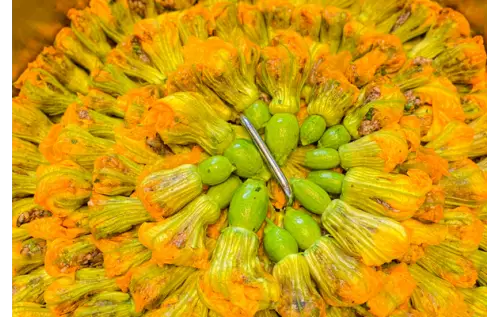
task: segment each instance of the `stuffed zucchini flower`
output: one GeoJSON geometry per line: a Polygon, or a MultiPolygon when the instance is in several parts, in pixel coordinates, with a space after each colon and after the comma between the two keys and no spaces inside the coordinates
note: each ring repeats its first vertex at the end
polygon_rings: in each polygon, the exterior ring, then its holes
{"type": "Polygon", "coordinates": [[[12,198],[21,198],[31,196],[35,194],[37,184],[36,173],[32,171],[26,171],[22,169],[18,168],[12,168],[12,198]]]}
{"type": "Polygon", "coordinates": [[[103,59],[110,52],[112,48],[108,41],[105,33],[101,27],[98,17],[93,14],[89,7],[82,10],[72,9],[68,11],[67,15],[71,22],[71,28],[73,33],[80,42],[89,50],[100,58],[103,59]]]}
{"type": "Polygon", "coordinates": [[[449,165],[447,160],[443,158],[436,153],[434,149],[425,147],[419,146],[415,152],[410,152],[405,162],[400,165],[401,171],[407,171],[411,169],[416,169],[421,170],[427,173],[432,180],[434,184],[438,183],[444,175],[449,175],[448,170],[449,165]]]}
{"type": "Polygon", "coordinates": [[[486,53],[482,37],[480,36],[476,36],[472,38],[459,39],[447,45],[447,48],[439,55],[434,59],[433,64],[434,68],[448,77],[449,80],[455,84],[473,84],[477,78],[486,67],[486,53]]]}
{"type": "Polygon", "coordinates": [[[119,67],[112,64],[104,64],[106,65],[92,69],[91,74],[91,86],[111,95],[115,97],[126,94],[130,90],[138,87],[138,84],[130,79],[125,74],[119,67]]]}
{"type": "Polygon", "coordinates": [[[73,161],[63,161],[55,164],[45,166],[41,165],[37,170],[37,180],[36,191],[34,197],[35,202],[45,209],[53,213],[54,215],[63,217],[69,215],[72,211],[76,210],[86,203],[90,197],[92,188],[91,179],[91,174],[73,161]]]}
{"type": "Polygon", "coordinates": [[[109,154],[97,158],[94,163],[93,175],[92,176],[93,189],[96,193],[113,196],[116,195],[123,195],[128,196],[134,191],[137,183],[137,178],[141,172],[143,167],[124,156],[117,154],[109,154]]]}
{"type": "Polygon", "coordinates": [[[290,28],[291,23],[291,18],[293,13],[294,5],[290,2],[286,0],[274,0],[270,1],[258,1],[258,5],[260,9],[264,16],[265,21],[267,26],[267,35],[269,39],[273,38],[275,34],[278,30],[282,30],[290,28]]]}
{"type": "Polygon", "coordinates": [[[416,263],[428,271],[442,278],[457,287],[470,288],[475,285],[478,275],[472,261],[462,256],[449,251],[444,247],[438,245],[425,247],[425,251],[424,256],[417,261],[416,263]]]}
{"type": "Polygon", "coordinates": [[[405,229],[410,239],[410,243],[413,245],[417,245],[425,247],[430,245],[435,246],[439,245],[447,238],[448,234],[448,228],[445,224],[437,223],[424,223],[419,221],[415,219],[408,219],[400,223],[405,229]]]}
{"type": "Polygon", "coordinates": [[[136,35],[131,35],[127,37],[113,49],[109,53],[106,58],[106,62],[116,67],[128,76],[138,78],[150,84],[161,84],[165,81],[166,77],[155,65],[152,59],[142,47],[142,43],[140,37],[136,35]]]}
{"type": "Polygon", "coordinates": [[[88,215],[87,208],[83,207],[70,213],[64,218],[53,216],[51,212],[43,208],[34,202],[34,198],[23,198],[12,203],[13,213],[13,228],[21,228],[28,231],[29,235],[35,238],[39,238],[45,240],[53,240],[57,238],[66,238],[71,239],[91,232],[88,226],[88,215]]]}
{"type": "Polygon", "coordinates": [[[177,212],[195,198],[202,193],[202,184],[201,177],[197,171],[197,167],[190,164],[185,164],[172,169],[163,170],[151,173],[144,178],[137,186],[136,191],[139,198],[154,219],[160,220],[177,212]]]}
{"type": "Polygon", "coordinates": [[[87,268],[79,270],[76,274],[75,278],[64,276],[57,279],[48,287],[44,294],[44,298],[47,308],[51,310],[52,316],[63,317],[73,313],[78,307],[88,301],[89,297],[99,293],[119,290],[115,280],[106,278],[104,269],[87,268]]]}
{"type": "Polygon", "coordinates": [[[156,120],[155,127],[156,130],[166,144],[185,145],[194,143],[199,145],[211,155],[215,155],[222,154],[225,149],[230,145],[234,137],[234,133],[230,125],[219,117],[218,115],[203,96],[197,93],[189,92],[179,92],[166,97],[154,104],[151,113],[152,120],[156,120]]]}
{"type": "Polygon", "coordinates": [[[391,172],[397,166],[405,161],[408,155],[408,145],[401,131],[389,130],[384,129],[362,137],[359,139],[349,143],[339,146],[339,155],[342,168],[347,169],[355,167],[367,167],[386,172],[391,172]]]}
{"type": "Polygon", "coordinates": [[[342,193],[340,199],[352,206],[373,214],[385,216],[398,220],[402,220],[410,218],[419,208],[424,203],[426,195],[431,189],[432,182],[428,175],[424,172],[419,170],[408,170],[407,175],[401,174],[391,174],[363,167],[357,167],[349,169],[345,176],[342,187],[342,193]]]}
{"type": "Polygon", "coordinates": [[[97,194],[93,194],[88,204],[89,208],[89,226],[93,236],[96,239],[106,238],[129,230],[133,227],[147,221],[153,220],[151,216],[144,207],[139,199],[134,197],[114,196],[109,197],[97,194]]]}
{"type": "Polygon", "coordinates": [[[35,171],[39,165],[45,165],[49,163],[42,155],[35,144],[21,139],[16,137],[12,137],[12,165],[13,169],[20,169],[26,171],[35,171]]]}
{"type": "Polygon", "coordinates": [[[191,36],[202,40],[206,40],[213,35],[215,24],[213,17],[209,9],[200,4],[197,4],[184,10],[173,13],[169,13],[170,15],[175,14],[172,18],[175,19],[178,26],[180,37],[184,46],[186,44],[191,36]]]}
{"type": "Polygon", "coordinates": [[[134,310],[134,305],[129,294],[115,291],[106,291],[94,295],[87,301],[78,306],[78,308],[74,311],[73,316],[78,317],[96,316],[109,317],[113,316],[120,317],[132,317],[137,316],[134,310]]]}
{"type": "Polygon", "coordinates": [[[168,265],[164,267],[160,267],[151,262],[147,262],[135,268],[130,271],[131,275],[130,284],[128,287],[129,293],[131,294],[135,307],[135,313],[143,312],[145,308],[149,310],[161,307],[161,303],[187,279],[196,270],[189,267],[179,267],[168,265]]]}
{"type": "Polygon", "coordinates": [[[299,108],[299,104],[300,94],[304,81],[298,59],[289,49],[282,45],[270,47],[264,48],[261,53],[261,60],[257,69],[257,78],[259,83],[273,98],[269,106],[271,113],[285,112],[294,113],[298,112],[299,108]]]}
{"type": "Polygon", "coordinates": [[[165,155],[170,153],[169,149],[163,142],[159,136],[155,133],[153,133],[144,127],[137,126],[129,129],[122,126],[120,126],[114,129],[115,135],[115,140],[116,142],[113,151],[128,158],[129,159],[139,164],[152,164],[162,159],[165,155]]]}
{"type": "Polygon", "coordinates": [[[466,122],[476,119],[486,113],[487,109],[487,91],[486,87],[475,86],[471,91],[464,94],[460,98],[463,111],[464,111],[465,117],[466,122]]]}
{"type": "Polygon", "coordinates": [[[23,98],[17,97],[12,99],[12,136],[24,141],[39,144],[48,135],[50,130],[53,125],[49,118],[34,105],[23,98]]]}
{"type": "Polygon", "coordinates": [[[477,250],[470,254],[469,258],[472,262],[478,273],[478,281],[477,281],[480,286],[486,286],[487,284],[487,252],[479,250],[477,250]]]}
{"type": "Polygon", "coordinates": [[[410,111],[421,120],[421,133],[423,142],[428,142],[433,140],[441,133],[448,123],[455,120],[460,121],[464,120],[465,116],[460,103],[460,99],[455,86],[445,77],[434,77],[431,81],[424,85],[406,92],[407,101],[406,105],[410,111]]]}
{"type": "Polygon", "coordinates": [[[444,217],[440,223],[448,226],[448,233],[445,240],[442,244],[442,246],[457,254],[468,255],[477,250],[481,242],[485,228],[483,222],[478,219],[476,212],[466,207],[460,207],[453,209],[445,210],[444,217]]]}
{"type": "Polygon", "coordinates": [[[19,96],[36,105],[36,107],[46,114],[50,116],[58,115],[64,113],[68,105],[77,100],[77,96],[61,84],[55,77],[45,70],[38,68],[27,68],[21,75],[18,80],[14,83],[14,87],[20,89],[19,96]]]}
{"type": "Polygon", "coordinates": [[[267,46],[269,41],[267,32],[265,19],[263,13],[259,9],[257,5],[253,5],[243,2],[238,2],[237,7],[237,16],[238,22],[243,31],[247,38],[253,42],[261,47],[267,46]]]}
{"type": "Polygon", "coordinates": [[[12,228],[19,227],[23,225],[27,224],[34,220],[52,216],[52,212],[45,210],[40,206],[35,203],[33,198],[31,197],[15,200],[17,201],[12,202],[12,228]]]}
{"type": "Polygon", "coordinates": [[[308,81],[308,85],[312,86],[307,109],[308,115],[320,115],[325,120],[328,127],[338,124],[347,111],[352,107],[359,94],[359,90],[347,80],[347,79],[341,72],[337,71],[336,58],[331,56],[325,56],[320,64],[312,70],[308,81]]]}
{"type": "Polygon", "coordinates": [[[109,38],[110,37],[114,42],[119,43],[126,37],[126,35],[132,33],[134,24],[141,17],[134,17],[130,9],[128,0],[119,0],[115,1],[101,0],[90,0],[90,11],[97,19],[101,27],[109,38]]]}
{"type": "Polygon", "coordinates": [[[440,10],[436,20],[425,35],[424,39],[418,42],[411,50],[408,55],[411,58],[420,56],[426,58],[434,58],[445,50],[448,43],[459,39],[468,37],[470,34],[470,25],[464,16],[460,13],[450,8],[446,8],[441,10],[440,10]]]}
{"type": "Polygon", "coordinates": [[[395,73],[403,66],[406,60],[406,56],[399,38],[393,35],[381,34],[374,34],[367,36],[363,36],[358,42],[355,50],[351,52],[353,56],[353,60],[348,68],[346,75],[349,80],[359,88],[370,82],[374,79],[376,74],[385,75],[395,73]]]}
{"type": "Polygon", "coordinates": [[[448,123],[436,137],[425,145],[426,148],[434,149],[435,152],[443,158],[451,162],[466,159],[469,155],[472,143],[474,140],[475,132],[473,126],[470,126],[460,121],[455,120],[448,123]]]}
{"type": "Polygon", "coordinates": [[[32,238],[31,239],[25,240],[21,242],[13,243],[12,248],[12,268],[14,277],[23,275],[27,274],[36,269],[44,264],[44,259],[47,247],[47,243],[44,239],[32,238]]]}
{"type": "Polygon", "coordinates": [[[377,317],[394,316],[391,314],[407,302],[416,286],[416,282],[411,275],[406,264],[402,263],[397,264],[392,264],[382,269],[384,275],[383,278],[383,286],[381,292],[374,297],[367,301],[367,305],[370,313],[377,317]]]}
{"type": "Polygon", "coordinates": [[[115,277],[125,275],[125,277],[118,281],[119,285],[123,287],[123,282],[129,278],[127,273],[132,269],[141,265],[151,259],[151,251],[149,250],[141,244],[138,238],[137,231],[133,229],[120,235],[115,236],[108,239],[93,240],[97,247],[103,254],[103,266],[108,277],[115,277]]]}
{"type": "Polygon", "coordinates": [[[166,74],[171,71],[174,71],[183,61],[182,51],[181,50],[182,46],[178,30],[177,25],[168,19],[167,15],[161,15],[154,19],[148,19],[142,20],[134,25],[134,33],[141,48],[151,61],[152,63],[161,73],[166,74]]]}
{"type": "Polygon", "coordinates": [[[50,310],[43,305],[31,302],[17,302],[12,304],[12,316],[15,317],[50,317],[54,316],[50,310]]]}
{"type": "Polygon", "coordinates": [[[202,269],[208,267],[208,259],[209,253],[205,245],[205,238],[207,225],[215,223],[220,215],[219,205],[211,198],[207,195],[202,195],[192,201],[174,215],[162,221],[153,223],[146,223],[142,225],[139,230],[139,238],[142,244],[152,251],[152,260],[159,264],[172,264],[180,266],[189,266],[202,269]]]}
{"type": "Polygon", "coordinates": [[[237,47],[216,37],[211,37],[205,41],[201,41],[193,37],[183,48],[185,64],[192,65],[195,75],[207,86],[213,90],[219,97],[234,107],[237,111],[241,112],[245,109],[258,98],[258,90],[252,78],[250,79],[246,76],[240,66],[245,63],[242,59],[237,47]]]}
{"type": "Polygon", "coordinates": [[[82,44],[75,33],[72,29],[68,27],[63,27],[56,36],[54,43],[54,45],[57,49],[61,51],[73,61],[79,65],[80,65],[90,72],[93,69],[102,66],[102,62],[92,49],[88,49],[83,43],[82,44]]]}
{"type": "Polygon", "coordinates": [[[12,303],[28,302],[40,304],[44,303],[44,299],[43,296],[46,289],[55,279],[55,278],[47,274],[47,273],[43,267],[41,267],[25,275],[17,276],[13,277],[12,282],[12,303]]]}
{"type": "Polygon", "coordinates": [[[237,112],[233,108],[229,106],[212,90],[202,82],[200,78],[196,76],[192,67],[186,63],[182,65],[178,66],[176,70],[170,73],[167,81],[165,90],[167,95],[170,95],[177,92],[190,92],[197,93],[203,96],[213,110],[216,111],[219,117],[226,121],[233,121],[237,116],[237,112]]]}
{"type": "Polygon", "coordinates": [[[157,85],[149,85],[128,91],[126,94],[117,98],[117,106],[125,112],[123,116],[127,127],[132,128],[140,124],[141,121],[147,112],[157,100],[163,97],[162,87],[157,85]]]}
{"type": "Polygon", "coordinates": [[[126,109],[122,105],[118,103],[117,99],[110,95],[97,89],[91,88],[86,96],[79,95],[79,99],[82,105],[88,108],[100,113],[108,116],[120,118],[124,118],[126,109]]]}
{"type": "Polygon", "coordinates": [[[487,201],[487,186],[486,177],[481,169],[472,161],[468,159],[463,160],[450,163],[448,171],[449,175],[445,176],[440,180],[439,184],[444,189],[446,205],[452,207],[464,206],[472,208],[476,208],[481,206],[487,201]]]}
{"type": "Polygon", "coordinates": [[[332,236],[338,246],[347,254],[354,257],[360,258],[363,263],[369,266],[378,266],[391,261],[400,257],[409,249],[410,239],[404,227],[398,222],[389,218],[369,214],[350,206],[341,200],[335,199],[327,207],[321,218],[323,226],[332,236]]]}
{"type": "Polygon", "coordinates": [[[351,18],[351,15],[349,11],[341,9],[337,6],[332,5],[328,5],[323,8],[322,15],[322,21],[320,33],[320,42],[328,44],[331,53],[336,54],[339,48],[342,38],[344,26],[351,18]]]}
{"type": "Polygon", "coordinates": [[[291,22],[291,28],[302,36],[314,41],[319,41],[319,39],[322,23],[322,16],[323,6],[316,4],[303,4],[295,7],[292,13],[291,22]]]}
{"type": "Polygon", "coordinates": [[[83,268],[92,268],[102,266],[103,260],[102,254],[92,242],[90,235],[86,235],[75,239],[58,238],[48,243],[45,258],[45,269],[49,275],[56,277],[66,276],[70,277],[74,277],[77,271],[83,268]]]}
{"type": "Polygon", "coordinates": [[[469,124],[469,128],[471,126],[474,131],[474,135],[472,143],[469,150],[468,157],[478,157],[483,156],[487,154],[487,114],[485,114],[476,119],[469,124]]]}
{"type": "Polygon", "coordinates": [[[416,57],[412,59],[409,59],[391,79],[393,83],[397,85],[401,90],[405,92],[405,96],[407,100],[407,105],[404,106],[407,109],[418,105],[420,100],[416,98],[411,98],[413,97],[412,93],[406,91],[428,84],[433,78],[435,70],[432,66],[432,59],[428,59],[421,57],[416,57]]]}
{"type": "Polygon", "coordinates": [[[359,20],[364,23],[376,25],[386,20],[396,13],[405,6],[407,0],[392,0],[385,2],[374,0],[368,0],[362,2],[361,6],[361,10],[359,14],[359,20]]]}
{"type": "Polygon", "coordinates": [[[123,120],[105,115],[91,109],[77,102],[69,105],[65,112],[65,113],[61,120],[62,126],[74,125],[84,129],[94,136],[111,140],[114,140],[114,128],[123,124],[123,120]]]}
{"type": "Polygon", "coordinates": [[[55,77],[58,81],[71,91],[76,93],[87,94],[89,87],[89,78],[86,72],[73,63],[69,58],[65,56],[63,52],[58,50],[51,46],[52,47],[45,47],[41,53],[37,57],[35,61],[27,66],[45,70],[55,77]]]}
{"type": "MultiPolygon", "coordinates": [[[[402,10],[395,14],[389,19],[391,23],[389,32],[399,37],[403,43],[413,39],[425,33],[433,26],[436,21],[442,7],[436,2],[429,0],[417,0],[415,1],[408,1],[402,10]]],[[[386,25],[386,22],[381,23],[386,25]]]]}
{"type": "Polygon", "coordinates": [[[274,265],[273,274],[281,288],[281,296],[276,309],[281,316],[310,316],[314,317],[326,316],[325,303],[316,289],[312,281],[308,264],[303,254],[289,254],[274,265]]]}
{"type": "Polygon", "coordinates": [[[469,289],[458,289],[461,294],[463,295],[465,303],[468,305],[471,315],[477,317],[487,317],[487,287],[485,286],[480,287],[469,289]]]}
{"type": "Polygon", "coordinates": [[[73,124],[70,124],[64,127],[60,123],[52,127],[48,135],[39,146],[40,151],[50,163],[55,163],[67,160],[72,160],[77,163],[82,167],[88,170],[93,169],[95,159],[109,151],[115,143],[113,141],[93,136],[83,128],[73,124]]]}
{"type": "Polygon", "coordinates": [[[196,271],[189,276],[181,286],[170,294],[163,302],[161,308],[148,312],[143,316],[148,317],[179,316],[194,317],[208,316],[209,312],[207,306],[202,302],[198,293],[198,282],[201,272],[202,271],[196,271]]]}
{"type": "Polygon", "coordinates": [[[257,256],[259,240],[255,232],[239,227],[229,227],[223,230],[217,242],[208,270],[201,275],[199,282],[199,293],[204,303],[211,309],[223,316],[253,316],[257,311],[274,307],[280,299],[280,286],[273,276],[264,271],[257,256]]]}
{"type": "Polygon", "coordinates": [[[236,33],[241,32],[241,31],[237,17],[237,6],[235,2],[229,1],[216,1],[210,8],[211,13],[213,17],[215,23],[214,36],[215,36],[227,42],[232,42],[232,36],[236,33]]]}
{"type": "Polygon", "coordinates": [[[404,96],[398,87],[392,84],[371,82],[361,90],[358,98],[354,106],[348,110],[343,120],[343,124],[347,129],[353,138],[357,139],[365,135],[372,133],[392,124],[398,122],[403,115],[405,100],[404,96]]]}
{"type": "Polygon", "coordinates": [[[454,315],[458,317],[461,316],[470,316],[468,313],[467,306],[464,301],[463,296],[452,284],[428,272],[418,265],[414,264],[409,266],[409,270],[413,278],[415,279],[417,286],[411,296],[411,302],[413,307],[418,311],[428,316],[437,316],[454,315]]]}
{"type": "Polygon", "coordinates": [[[382,283],[382,278],[381,273],[372,268],[367,266],[353,257],[349,256],[336,246],[336,241],[329,237],[323,236],[304,252],[312,276],[323,298],[327,304],[335,306],[353,306],[364,303],[381,291],[382,283]]]}

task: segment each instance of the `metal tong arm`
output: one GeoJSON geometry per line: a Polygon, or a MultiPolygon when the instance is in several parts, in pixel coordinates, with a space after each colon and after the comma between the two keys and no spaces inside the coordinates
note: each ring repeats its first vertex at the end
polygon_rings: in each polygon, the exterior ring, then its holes
{"type": "Polygon", "coordinates": [[[242,124],[248,132],[264,159],[264,160],[281,187],[287,199],[287,206],[291,206],[293,203],[293,192],[289,183],[287,179],[283,173],[281,169],[275,160],[267,146],[260,136],[258,132],[254,127],[246,116],[242,115],[240,117],[242,124]]]}

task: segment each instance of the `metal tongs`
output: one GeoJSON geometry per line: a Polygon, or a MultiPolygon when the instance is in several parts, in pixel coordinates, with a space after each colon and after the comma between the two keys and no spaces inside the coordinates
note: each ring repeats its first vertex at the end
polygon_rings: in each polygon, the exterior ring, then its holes
{"type": "Polygon", "coordinates": [[[265,143],[260,136],[258,132],[246,116],[242,115],[240,117],[242,125],[243,125],[250,135],[253,141],[257,147],[262,156],[263,156],[264,160],[281,187],[287,199],[287,206],[292,206],[294,199],[292,190],[290,184],[272,155],[270,151],[265,143]]]}

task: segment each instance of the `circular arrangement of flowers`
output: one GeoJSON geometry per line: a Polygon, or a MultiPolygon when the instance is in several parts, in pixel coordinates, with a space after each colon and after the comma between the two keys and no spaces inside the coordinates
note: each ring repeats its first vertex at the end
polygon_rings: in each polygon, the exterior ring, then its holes
{"type": "Polygon", "coordinates": [[[369,317],[438,316],[486,316],[487,256],[487,160],[486,53],[481,36],[472,36],[468,21],[458,12],[430,0],[215,1],[173,0],[91,0],[88,8],[67,12],[71,25],[60,30],[53,45],[43,50],[14,84],[20,94],[13,98],[12,173],[13,315],[17,317],[40,316],[159,316],[365,316],[369,317]],[[294,201],[290,203],[241,121],[242,114],[252,123],[291,185],[294,201]]]}

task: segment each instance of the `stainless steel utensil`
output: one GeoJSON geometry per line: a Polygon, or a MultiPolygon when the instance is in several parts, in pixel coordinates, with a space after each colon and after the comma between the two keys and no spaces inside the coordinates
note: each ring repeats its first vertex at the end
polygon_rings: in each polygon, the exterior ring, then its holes
{"type": "Polygon", "coordinates": [[[287,199],[287,206],[291,206],[294,200],[293,193],[291,187],[287,179],[283,173],[281,169],[273,157],[270,151],[265,143],[260,136],[258,132],[247,118],[243,115],[241,115],[240,118],[242,124],[250,135],[253,141],[257,147],[267,165],[271,171],[273,175],[278,182],[284,192],[287,199]]]}

